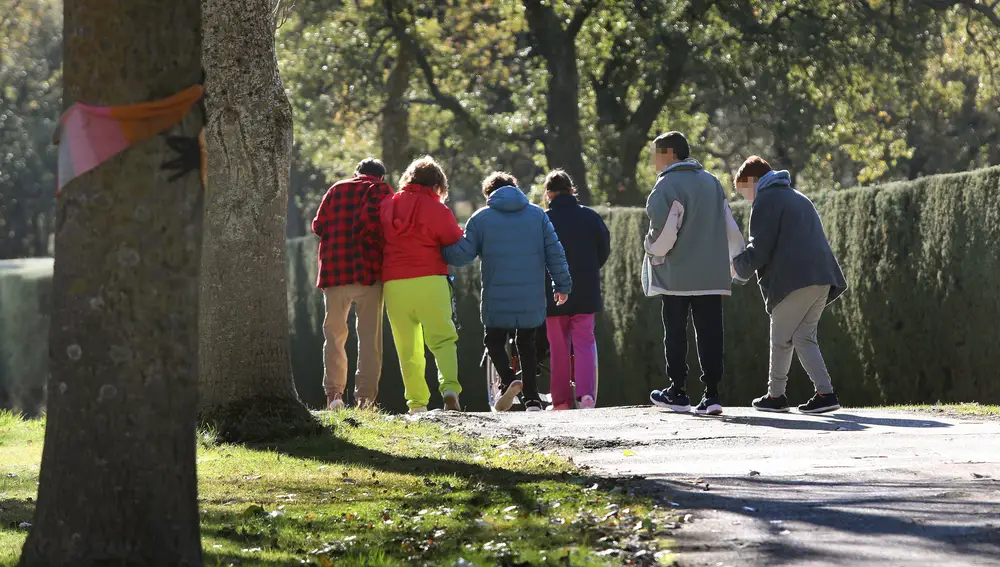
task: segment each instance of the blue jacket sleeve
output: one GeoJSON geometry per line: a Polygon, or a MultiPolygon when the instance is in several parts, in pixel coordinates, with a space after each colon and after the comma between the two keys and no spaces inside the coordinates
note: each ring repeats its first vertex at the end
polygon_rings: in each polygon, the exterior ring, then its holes
{"type": "Polygon", "coordinates": [[[449,265],[459,267],[472,263],[481,252],[481,235],[477,228],[475,216],[467,221],[463,238],[453,245],[441,248],[445,260],[449,265]]]}
{"type": "Polygon", "coordinates": [[[732,263],[736,276],[735,280],[739,283],[744,283],[752,274],[765,267],[770,263],[777,241],[780,229],[781,213],[773,199],[762,199],[758,198],[752,206],[749,227],[750,238],[745,250],[733,259],[732,263]]]}
{"type": "Polygon", "coordinates": [[[547,215],[542,214],[544,224],[543,229],[546,267],[553,282],[554,292],[559,293],[570,294],[572,290],[572,279],[569,270],[563,246],[560,242],[552,224],[547,215]]]}

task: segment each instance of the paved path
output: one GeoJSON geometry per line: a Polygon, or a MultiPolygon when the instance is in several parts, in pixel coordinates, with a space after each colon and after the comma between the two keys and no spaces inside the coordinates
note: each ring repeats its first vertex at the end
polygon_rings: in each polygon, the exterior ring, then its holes
{"type": "Polygon", "coordinates": [[[566,412],[437,415],[443,420],[483,434],[512,435],[537,447],[559,449],[604,476],[645,475],[690,521],[676,533],[681,566],[741,567],[746,566],[1000,566],[1000,419],[951,419],[928,414],[848,409],[822,416],[759,413],[749,409],[728,408],[725,416],[709,417],[675,414],[651,408],[616,408],[566,412]]]}

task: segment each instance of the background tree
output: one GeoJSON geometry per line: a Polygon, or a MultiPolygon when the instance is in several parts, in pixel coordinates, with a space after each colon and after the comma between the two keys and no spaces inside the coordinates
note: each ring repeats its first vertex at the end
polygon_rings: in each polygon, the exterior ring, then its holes
{"type": "MultiPolygon", "coordinates": [[[[50,346],[51,368],[46,432],[34,525],[24,547],[21,564],[55,566],[137,565],[158,566],[202,564],[195,476],[195,427],[197,400],[198,271],[201,244],[202,188],[196,171],[175,179],[162,165],[177,157],[161,135],[135,146],[65,186],[59,198],[50,346]]],[[[65,0],[65,103],[122,105],[164,98],[198,83],[201,73],[200,3],[196,0],[130,0],[109,6],[105,0],[65,0]]],[[[190,138],[196,136],[204,119],[197,108],[171,133],[190,138]]]]}
{"type": "Polygon", "coordinates": [[[214,426],[224,440],[236,441],[260,441],[317,431],[320,426],[297,397],[291,369],[284,246],[292,139],[292,113],[278,73],[274,39],[276,5],[274,0],[205,0],[204,7],[205,46],[203,59],[206,73],[207,115],[205,134],[208,162],[204,258],[202,266],[201,357],[201,420],[214,426]]]}
{"type": "Polygon", "coordinates": [[[55,152],[51,142],[59,111],[62,90],[61,83],[62,3],[58,0],[0,0],[0,125],[0,259],[48,255],[55,188],[55,152]]]}

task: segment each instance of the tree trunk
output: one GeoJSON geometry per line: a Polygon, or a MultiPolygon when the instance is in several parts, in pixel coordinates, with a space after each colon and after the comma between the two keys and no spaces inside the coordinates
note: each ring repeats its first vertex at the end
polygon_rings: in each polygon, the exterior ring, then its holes
{"type": "Polygon", "coordinates": [[[547,132],[543,139],[547,163],[550,168],[563,168],[572,177],[582,203],[589,204],[590,196],[579,115],[579,75],[575,44],[575,39],[581,25],[596,3],[586,1],[577,6],[570,24],[564,27],[552,4],[538,0],[524,0],[525,16],[537,48],[544,58],[548,72],[546,117],[547,123],[547,132]]]}
{"type": "Polygon", "coordinates": [[[203,58],[206,75],[207,104],[206,137],[208,160],[204,257],[202,265],[201,358],[202,420],[215,426],[222,439],[229,441],[267,441],[313,431],[319,426],[297,396],[291,369],[284,246],[292,143],[292,114],[278,72],[274,43],[273,0],[204,0],[205,48],[203,58]]]}
{"type": "Polygon", "coordinates": [[[401,47],[395,63],[390,72],[387,82],[388,94],[382,118],[381,130],[382,146],[382,158],[387,168],[387,180],[395,180],[396,175],[402,172],[407,167],[409,143],[409,108],[404,100],[409,84],[412,66],[412,57],[407,49],[401,47]]]}
{"type": "MultiPolygon", "coordinates": [[[[160,135],[133,147],[67,185],[59,197],[50,339],[51,366],[47,423],[34,525],[22,551],[21,566],[190,566],[202,564],[195,469],[195,425],[197,401],[198,283],[203,195],[198,172],[190,172],[173,182],[161,165],[177,157],[160,135]]],[[[100,105],[122,105],[168,97],[199,82],[201,41],[199,0],[132,0],[109,3],[105,0],[65,0],[65,105],[78,101],[100,105]]],[[[196,137],[203,121],[197,107],[170,134],[196,137]]]]}

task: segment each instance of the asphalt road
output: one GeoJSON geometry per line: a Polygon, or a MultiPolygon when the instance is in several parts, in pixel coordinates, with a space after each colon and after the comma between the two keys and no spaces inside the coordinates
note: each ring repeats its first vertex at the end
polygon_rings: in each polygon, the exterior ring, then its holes
{"type": "Polygon", "coordinates": [[[710,417],[677,414],[652,408],[612,408],[581,411],[495,414],[437,414],[435,418],[461,426],[475,433],[515,437],[518,443],[562,451],[596,474],[608,477],[642,475],[655,486],[657,496],[687,519],[675,534],[681,567],[799,566],[1000,566],[1000,419],[959,419],[919,413],[846,409],[822,416],[759,413],[749,408],[728,408],[724,416],[710,417]]]}

